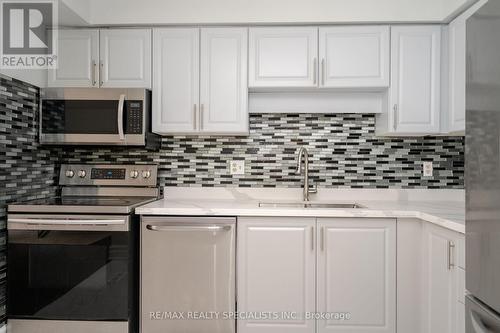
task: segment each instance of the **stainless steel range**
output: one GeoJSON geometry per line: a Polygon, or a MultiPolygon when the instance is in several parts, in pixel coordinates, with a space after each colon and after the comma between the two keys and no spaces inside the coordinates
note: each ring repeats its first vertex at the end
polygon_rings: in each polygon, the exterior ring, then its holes
{"type": "Polygon", "coordinates": [[[113,333],[138,332],[139,267],[138,262],[139,218],[133,213],[136,207],[160,198],[160,192],[157,186],[157,165],[63,165],[60,171],[59,184],[61,188],[59,197],[31,201],[8,206],[8,293],[7,308],[9,333],[59,333],[66,332],[77,333],[84,332],[113,333]]]}

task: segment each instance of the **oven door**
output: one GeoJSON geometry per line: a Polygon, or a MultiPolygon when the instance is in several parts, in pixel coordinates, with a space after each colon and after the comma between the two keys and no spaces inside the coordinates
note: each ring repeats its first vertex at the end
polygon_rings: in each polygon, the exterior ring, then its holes
{"type": "Polygon", "coordinates": [[[135,259],[128,216],[60,216],[54,215],[36,216],[19,214],[8,216],[8,268],[7,281],[8,285],[7,310],[9,319],[25,319],[79,321],[128,321],[134,310],[134,292],[137,282],[133,274],[135,259]]]}
{"type": "Polygon", "coordinates": [[[91,145],[145,145],[145,117],[149,103],[146,97],[147,93],[146,89],[94,89],[75,88],[71,89],[45,89],[42,94],[40,124],[40,143],[45,144],[68,144],[91,145]]]}

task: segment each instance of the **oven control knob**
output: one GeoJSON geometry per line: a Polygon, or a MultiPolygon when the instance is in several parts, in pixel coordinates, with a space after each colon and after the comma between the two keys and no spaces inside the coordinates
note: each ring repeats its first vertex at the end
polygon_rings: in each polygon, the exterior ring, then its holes
{"type": "Polygon", "coordinates": [[[130,172],[130,178],[136,179],[137,177],[138,179],[139,174],[140,173],[136,170],[134,170],[130,172]]]}
{"type": "Polygon", "coordinates": [[[150,178],[151,176],[151,171],[147,170],[143,170],[145,171],[142,171],[142,177],[146,179],[150,178]]]}
{"type": "Polygon", "coordinates": [[[66,177],[71,178],[73,178],[75,174],[73,170],[67,170],[65,173],[66,177]]]}
{"type": "Polygon", "coordinates": [[[78,172],[78,176],[81,178],[85,178],[86,174],[86,171],[85,170],[81,170],[78,172]]]}

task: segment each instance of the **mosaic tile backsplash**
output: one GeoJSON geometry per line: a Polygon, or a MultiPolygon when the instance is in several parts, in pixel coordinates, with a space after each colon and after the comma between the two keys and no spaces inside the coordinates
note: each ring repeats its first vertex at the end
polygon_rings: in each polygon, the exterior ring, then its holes
{"type": "Polygon", "coordinates": [[[308,149],[310,157],[310,175],[313,183],[320,187],[335,188],[445,188],[464,189],[464,139],[459,137],[381,138],[375,136],[375,116],[358,114],[255,114],[250,116],[250,135],[246,137],[189,137],[185,136],[163,137],[160,151],[148,151],[144,149],[116,148],[65,148],[60,160],[67,163],[158,163],[160,167],[160,184],[167,186],[192,186],[285,187],[301,187],[302,177],[296,173],[296,153],[299,147],[304,146],[308,149]],[[228,171],[228,162],[233,159],[245,160],[245,176],[231,176],[228,171]],[[433,162],[435,176],[426,178],[422,176],[422,161],[433,162]]]}
{"type": "Polygon", "coordinates": [[[55,180],[57,156],[54,152],[39,146],[38,141],[38,123],[37,116],[39,93],[38,88],[0,75],[0,194],[0,327],[5,320],[5,311],[6,243],[6,206],[10,203],[55,195],[55,180]]]}

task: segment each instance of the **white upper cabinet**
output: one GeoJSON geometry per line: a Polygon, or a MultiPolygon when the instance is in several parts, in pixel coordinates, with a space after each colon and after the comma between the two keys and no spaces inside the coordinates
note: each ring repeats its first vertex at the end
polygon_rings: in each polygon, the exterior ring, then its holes
{"type": "Polygon", "coordinates": [[[100,79],[102,87],[150,88],[151,88],[151,29],[110,29],[110,30],[100,30],[100,79]]]}
{"type": "Polygon", "coordinates": [[[317,312],[322,313],[338,313],[340,317],[318,321],[317,332],[345,332],[368,333],[373,332],[396,333],[396,220],[387,219],[345,218],[319,218],[317,228],[318,249],[317,270],[317,312]]]}
{"type": "Polygon", "coordinates": [[[249,29],[249,87],[253,88],[264,87],[317,87],[318,56],[318,27],[257,27],[249,29]]]}
{"type": "MultiPolygon", "coordinates": [[[[466,25],[467,19],[473,15],[477,10],[487,2],[487,0],[480,0],[461,15],[447,25],[443,30],[443,59],[442,64],[443,68],[442,75],[443,80],[442,85],[443,89],[442,110],[442,133],[464,134],[465,130],[466,90],[467,67],[466,64],[467,55],[466,40],[466,25]]],[[[469,68],[473,68],[472,62],[469,68]]],[[[469,71],[469,79],[472,73],[469,71]]],[[[469,42],[474,43],[474,39],[469,42]]],[[[471,47],[470,50],[477,49],[471,47]]],[[[477,31],[477,29],[472,30],[477,31]]]]}
{"type": "Polygon", "coordinates": [[[248,134],[249,127],[248,118],[248,54],[248,28],[205,28],[201,29],[197,28],[165,28],[154,30],[154,47],[153,122],[153,131],[160,134],[196,134],[241,135],[248,134]]]}
{"type": "Polygon", "coordinates": [[[436,25],[425,26],[398,26],[392,28],[391,39],[391,86],[389,90],[389,102],[387,114],[379,118],[378,131],[384,134],[419,135],[424,134],[436,134],[440,132],[440,115],[441,106],[440,102],[441,50],[441,27],[436,25]]]}
{"type": "Polygon", "coordinates": [[[448,116],[443,125],[445,130],[446,126],[448,132],[456,132],[465,131],[465,106],[466,84],[466,19],[461,16],[448,25],[445,30],[448,44],[448,61],[443,61],[443,66],[447,66],[448,76],[442,78],[447,81],[447,86],[444,86],[445,90],[447,87],[447,100],[444,101],[448,112],[443,108],[443,113],[448,116]]]}
{"type": "Polygon", "coordinates": [[[198,129],[199,87],[199,36],[200,32],[198,28],[168,28],[154,30],[154,48],[153,67],[155,72],[153,84],[153,131],[157,133],[173,133],[177,132],[190,133],[196,133],[198,129]]]}
{"type": "Polygon", "coordinates": [[[389,26],[340,26],[338,27],[320,27],[319,32],[320,85],[320,86],[334,88],[383,88],[389,86],[390,40],[389,26]]]}
{"type": "Polygon", "coordinates": [[[315,333],[315,320],[306,320],[302,315],[306,312],[315,312],[315,267],[316,263],[315,218],[276,217],[250,218],[243,217],[238,219],[237,287],[238,293],[237,297],[238,311],[242,313],[251,312],[280,312],[287,311],[294,312],[302,318],[271,318],[267,320],[251,319],[237,321],[237,332],[245,333],[315,333]]]}
{"type": "Polygon", "coordinates": [[[99,83],[99,73],[98,69],[99,59],[99,30],[87,30],[79,29],[77,30],[60,30],[58,33],[58,55],[57,62],[58,68],[49,70],[48,75],[48,87],[98,87],[99,83]]]}
{"type": "Polygon", "coordinates": [[[200,131],[207,133],[240,134],[248,134],[249,127],[248,120],[248,28],[202,28],[201,34],[200,79],[200,131]]]}

